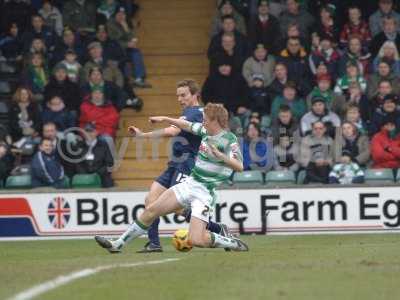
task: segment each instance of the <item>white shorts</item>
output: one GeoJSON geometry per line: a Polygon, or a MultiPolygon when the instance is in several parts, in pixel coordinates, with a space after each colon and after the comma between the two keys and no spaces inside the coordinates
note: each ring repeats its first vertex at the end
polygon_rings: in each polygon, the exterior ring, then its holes
{"type": "Polygon", "coordinates": [[[203,221],[208,223],[211,216],[213,212],[213,207],[215,203],[215,200],[213,196],[207,188],[199,182],[195,181],[192,177],[189,177],[184,181],[171,187],[176,196],[177,200],[183,207],[187,208],[191,208],[191,215],[203,221]]]}

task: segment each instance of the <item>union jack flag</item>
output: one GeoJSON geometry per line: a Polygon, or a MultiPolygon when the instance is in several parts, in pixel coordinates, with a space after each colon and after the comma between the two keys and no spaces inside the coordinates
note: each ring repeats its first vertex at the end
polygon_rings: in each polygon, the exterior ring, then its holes
{"type": "Polygon", "coordinates": [[[69,204],[64,198],[60,197],[56,197],[49,203],[48,208],[48,215],[50,223],[52,224],[54,228],[61,229],[65,228],[70,218],[71,209],[70,208],[69,204]]]}

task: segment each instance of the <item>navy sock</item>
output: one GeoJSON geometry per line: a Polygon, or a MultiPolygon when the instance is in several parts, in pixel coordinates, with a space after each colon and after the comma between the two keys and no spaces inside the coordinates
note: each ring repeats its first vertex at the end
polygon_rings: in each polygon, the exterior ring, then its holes
{"type": "Polygon", "coordinates": [[[157,218],[151,225],[148,230],[148,237],[151,243],[154,245],[160,246],[160,242],[158,228],[160,222],[160,218],[157,218]]]}
{"type": "Polygon", "coordinates": [[[221,228],[220,225],[211,221],[210,220],[207,226],[207,229],[212,232],[219,234],[221,232],[221,228]]]}

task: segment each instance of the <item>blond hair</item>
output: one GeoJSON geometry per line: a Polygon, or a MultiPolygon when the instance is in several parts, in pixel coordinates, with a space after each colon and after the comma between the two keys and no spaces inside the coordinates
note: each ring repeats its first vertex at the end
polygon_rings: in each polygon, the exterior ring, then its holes
{"type": "Polygon", "coordinates": [[[178,82],[177,84],[177,88],[186,87],[188,87],[189,91],[190,91],[191,95],[199,95],[200,91],[199,85],[198,85],[196,81],[192,79],[185,79],[183,80],[178,82]]]}
{"type": "Polygon", "coordinates": [[[212,121],[217,120],[218,123],[222,128],[227,129],[228,127],[229,114],[225,107],[221,104],[213,103],[209,103],[205,106],[204,110],[204,114],[212,121]]]}

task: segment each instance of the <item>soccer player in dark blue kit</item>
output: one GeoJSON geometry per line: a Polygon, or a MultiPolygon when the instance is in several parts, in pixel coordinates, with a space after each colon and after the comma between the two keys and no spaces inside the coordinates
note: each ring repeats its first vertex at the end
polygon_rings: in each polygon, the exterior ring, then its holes
{"type": "MultiPolygon", "coordinates": [[[[201,140],[200,137],[173,126],[149,132],[143,132],[138,128],[131,125],[128,129],[131,134],[140,138],[155,138],[170,137],[174,138],[172,152],[172,158],[168,163],[168,167],[152,184],[149,192],[145,200],[145,205],[147,206],[156,200],[165,191],[172,186],[184,180],[190,175],[191,170],[194,166],[196,157],[201,140]]],[[[183,110],[181,118],[191,122],[197,122],[201,123],[203,120],[203,109],[200,105],[199,100],[199,88],[196,82],[192,80],[183,80],[177,84],[177,94],[178,100],[183,110]]],[[[140,253],[163,252],[159,237],[158,227],[160,219],[158,218],[151,226],[148,231],[149,241],[145,244],[144,248],[138,251],[140,253]]],[[[207,229],[211,231],[222,235],[229,236],[230,234],[226,225],[209,221],[207,229]]],[[[183,214],[190,214],[190,211],[183,214]]]]}

